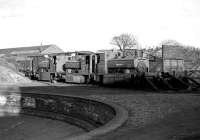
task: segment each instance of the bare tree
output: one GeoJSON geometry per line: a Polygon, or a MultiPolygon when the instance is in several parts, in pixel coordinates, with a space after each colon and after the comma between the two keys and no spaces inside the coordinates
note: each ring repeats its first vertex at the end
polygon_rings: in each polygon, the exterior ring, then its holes
{"type": "Polygon", "coordinates": [[[125,33],[127,34],[122,34],[118,36],[113,37],[111,43],[111,44],[115,45],[119,47],[120,51],[122,51],[123,55],[124,58],[125,56],[125,52],[128,48],[129,49],[136,47],[138,44],[138,43],[134,36],[130,34],[129,34],[125,33]]]}

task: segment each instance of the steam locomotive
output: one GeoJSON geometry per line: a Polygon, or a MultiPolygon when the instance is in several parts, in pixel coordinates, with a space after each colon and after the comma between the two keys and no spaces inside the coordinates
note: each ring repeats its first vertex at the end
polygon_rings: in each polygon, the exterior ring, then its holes
{"type": "Polygon", "coordinates": [[[104,50],[93,53],[95,52],[85,51],[69,52],[52,54],[46,55],[35,55],[27,57],[30,58],[23,62],[26,63],[27,67],[21,65],[21,68],[25,75],[33,79],[45,81],[60,81],[70,83],[111,83],[125,79],[129,78],[133,75],[137,75],[141,73],[149,72],[149,61],[148,56],[143,53],[142,50],[134,50],[126,52],[126,57],[122,56],[122,52],[118,50],[104,50]],[[29,61],[29,63],[26,62],[29,61]]]}

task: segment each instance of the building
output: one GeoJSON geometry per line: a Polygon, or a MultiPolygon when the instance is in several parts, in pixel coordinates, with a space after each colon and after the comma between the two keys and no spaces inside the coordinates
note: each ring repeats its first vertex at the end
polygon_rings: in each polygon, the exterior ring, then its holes
{"type": "Polygon", "coordinates": [[[27,71],[25,70],[29,70],[31,71],[32,62],[32,58],[28,56],[41,55],[46,55],[54,53],[60,53],[64,52],[63,50],[56,45],[50,44],[52,45],[42,45],[38,46],[22,47],[12,48],[0,49],[0,58],[2,58],[15,65],[16,69],[22,72],[27,71]]]}
{"type": "Polygon", "coordinates": [[[38,46],[22,47],[12,48],[0,49],[0,57],[7,56],[5,57],[16,56],[30,56],[34,55],[45,54],[58,53],[65,52],[57,46],[58,45],[42,45],[38,46]]]}
{"type": "Polygon", "coordinates": [[[182,47],[181,46],[167,45],[163,45],[162,48],[158,49],[153,53],[150,53],[150,72],[160,72],[162,71],[171,73],[176,72],[183,72],[185,70],[184,63],[184,51],[182,47]]]}

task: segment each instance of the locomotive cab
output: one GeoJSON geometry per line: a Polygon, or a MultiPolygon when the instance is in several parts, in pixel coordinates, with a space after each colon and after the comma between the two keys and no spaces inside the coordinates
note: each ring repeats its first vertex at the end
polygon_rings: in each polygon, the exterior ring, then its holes
{"type": "Polygon", "coordinates": [[[66,75],[65,80],[66,82],[75,83],[90,83],[94,81],[95,81],[96,63],[97,62],[96,55],[94,53],[90,52],[86,52],[82,51],[83,52],[73,52],[75,53],[71,55],[70,59],[67,60],[64,67],[65,67],[66,75]]]}

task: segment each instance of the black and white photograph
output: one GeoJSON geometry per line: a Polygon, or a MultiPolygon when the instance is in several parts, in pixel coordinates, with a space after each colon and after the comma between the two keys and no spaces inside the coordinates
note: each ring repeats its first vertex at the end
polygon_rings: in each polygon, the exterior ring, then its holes
{"type": "Polygon", "coordinates": [[[0,140],[200,140],[200,0],[195,0],[0,0],[0,140]]]}

